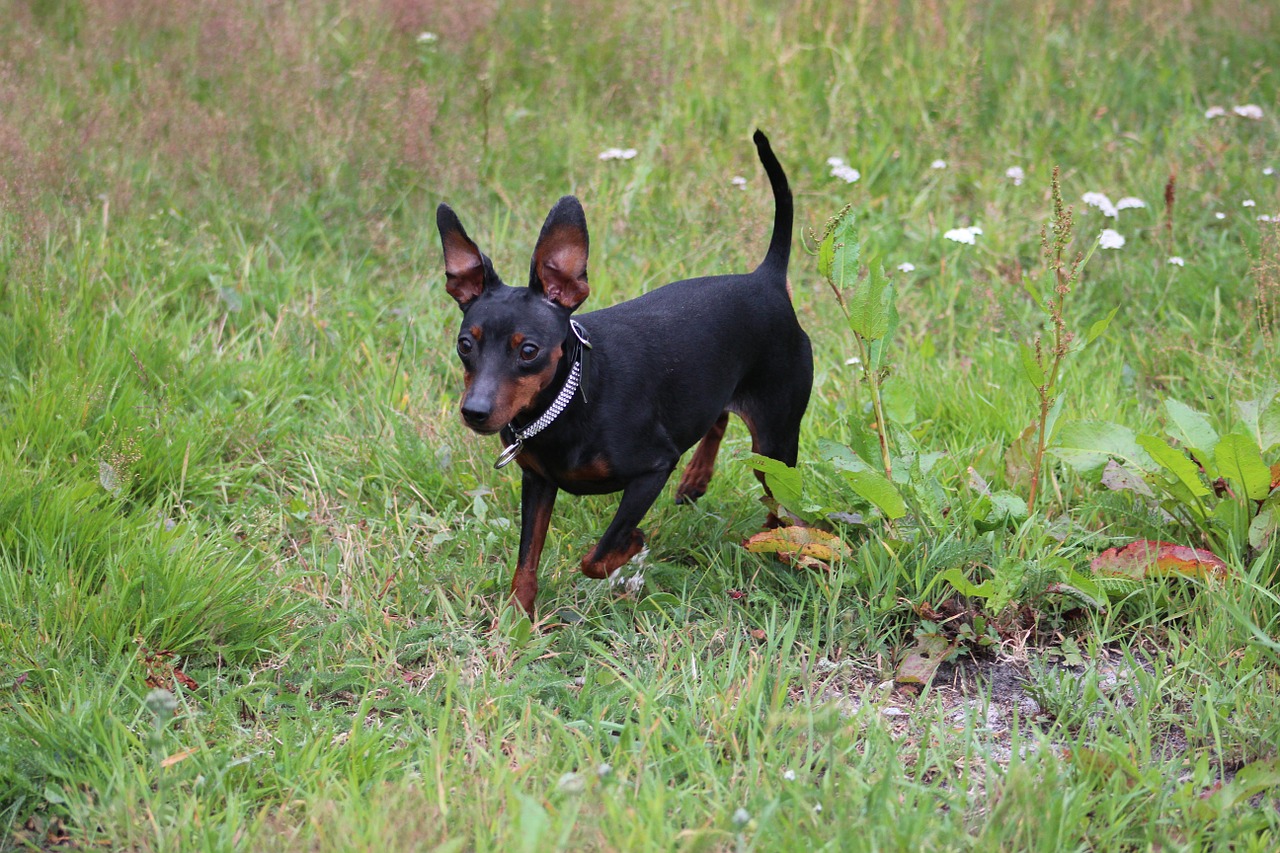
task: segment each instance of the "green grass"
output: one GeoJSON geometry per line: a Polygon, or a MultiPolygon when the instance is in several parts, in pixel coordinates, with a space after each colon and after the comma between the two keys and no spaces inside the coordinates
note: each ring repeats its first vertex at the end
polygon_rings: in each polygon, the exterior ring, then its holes
{"type": "MultiPolygon", "coordinates": [[[[1280,545],[1230,548],[1225,582],[1150,581],[1104,610],[1085,613],[1031,588],[993,622],[997,648],[969,651],[926,691],[894,686],[893,673],[916,633],[948,614],[948,568],[979,581],[1008,564],[1086,568],[1096,551],[1141,536],[1205,545],[1069,468],[1052,467],[1038,513],[1018,529],[975,530],[970,468],[997,489],[1027,490],[1010,448],[1039,411],[1016,349],[1041,323],[1020,281],[1045,282],[1039,241],[1056,164],[1083,244],[1115,226],[1127,245],[1092,257],[1068,311],[1077,329],[1122,306],[1107,335],[1068,365],[1063,414],[1158,431],[1169,396],[1208,413],[1223,433],[1279,373],[1280,232],[1256,216],[1280,214],[1279,86],[1280,17],[1270,4],[906,3],[505,4],[0,2],[0,309],[0,848],[69,844],[105,849],[846,850],[1274,849],[1280,840],[1275,780],[1280,727],[1280,545]],[[934,468],[948,513],[941,527],[846,531],[855,555],[829,572],[799,572],[739,547],[763,520],[745,429],[732,425],[715,481],[695,509],[661,498],[645,523],[651,546],[640,592],[626,596],[573,570],[612,516],[615,498],[560,499],[544,555],[539,608],[565,625],[533,631],[504,606],[518,535],[518,477],[491,469],[497,443],[468,434],[456,413],[461,376],[452,354],[458,312],[444,290],[433,206],[446,199],[510,283],[519,283],[542,217],[564,192],[583,200],[592,236],[590,309],[623,300],[679,277],[751,268],[763,253],[772,211],[749,134],[767,131],[797,194],[797,225],[809,230],[852,203],[866,249],[896,268],[901,318],[885,395],[898,442],[946,454],[934,468]],[[1077,201],[1088,190],[1147,201],[1112,221],[1077,201]],[[1204,118],[1207,107],[1260,104],[1264,118],[1204,118]],[[178,696],[172,720],[148,709],[155,685],[178,696]],[[975,247],[943,240],[945,230],[982,225],[975,247]],[[862,172],[852,185],[828,175],[832,155],[862,172]],[[1021,681],[1034,704],[1011,702],[1000,685],[1021,681]],[[639,149],[631,161],[598,160],[613,145],[639,149]],[[1172,237],[1162,199],[1176,174],[1172,237]]],[[[815,387],[800,454],[808,490],[840,509],[867,511],[818,454],[819,441],[864,441],[868,404],[834,300],[797,240],[791,272],[798,314],[815,342],[815,387]]],[[[958,602],[965,622],[982,603],[958,602]]]]}

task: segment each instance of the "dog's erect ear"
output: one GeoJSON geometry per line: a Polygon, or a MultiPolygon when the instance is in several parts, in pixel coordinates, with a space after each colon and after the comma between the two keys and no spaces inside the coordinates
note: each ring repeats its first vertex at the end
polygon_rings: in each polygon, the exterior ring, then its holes
{"type": "Polygon", "coordinates": [[[483,292],[485,281],[485,267],[483,255],[475,244],[467,235],[454,211],[442,202],[437,209],[437,224],[443,247],[447,292],[464,308],[483,292]]]}
{"type": "Polygon", "coordinates": [[[589,239],[584,212],[578,200],[571,196],[565,196],[558,201],[547,217],[535,248],[531,265],[530,288],[536,292],[540,292],[550,301],[571,311],[577,308],[588,296],[587,265],[589,250],[589,239]]]}

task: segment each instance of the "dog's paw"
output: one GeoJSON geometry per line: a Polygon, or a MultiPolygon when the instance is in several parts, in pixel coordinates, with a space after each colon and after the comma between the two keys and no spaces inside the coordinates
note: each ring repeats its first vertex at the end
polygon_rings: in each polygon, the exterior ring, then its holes
{"type": "Polygon", "coordinates": [[[595,547],[589,555],[581,561],[581,570],[584,575],[596,579],[608,578],[611,574],[642,550],[645,542],[643,533],[638,529],[633,529],[625,546],[612,551],[601,553],[599,544],[595,547]]]}

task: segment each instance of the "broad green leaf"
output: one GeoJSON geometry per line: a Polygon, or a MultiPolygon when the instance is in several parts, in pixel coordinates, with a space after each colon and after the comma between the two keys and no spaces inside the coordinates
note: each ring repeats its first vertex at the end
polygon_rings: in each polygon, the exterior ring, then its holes
{"type": "Polygon", "coordinates": [[[890,300],[888,306],[888,325],[886,331],[881,337],[871,341],[869,347],[869,353],[870,369],[878,371],[882,369],[886,360],[886,354],[899,324],[900,317],[896,305],[895,292],[890,294],[890,300]]]}
{"type": "Polygon", "coordinates": [[[991,494],[990,498],[993,506],[993,514],[1002,514],[1006,520],[1019,523],[1028,519],[1028,509],[1026,499],[1021,496],[1010,491],[1000,491],[991,494]]]}
{"type": "Polygon", "coordinates": [[[1270,472],[1264,461],[1253,437],[1234,433],[1223,437],[1213,451],[1220,474],[1229,481],[1244,489],[1249,498],[1255,500],[1265,499],[1270,491],[1270,472]]]}
{"type": "Polygon", "coordinates": [[[943,580],[947,581],[958,593],[967,597],[986,598],[993,592],[991,580],[985,581],[977,586],[967,579],[962,571],[958,568],[952,568],[943,572],[941,576],[943,580]]]}
{"type": "Polygon", "coordinates": [[[649,595],[637,603],[635,610],[637,614],[647,612],[665,614],[669,614],[678,609],[683,603],[681,598],[671,593],[663,592],[657,592],[649,595]]]}
{"type": "Polygon", "coordinates": [[[1259,448],[1268,453],[1275,445],[1280,444],[1280,397],[1275,386],[1268,386],[1261,397],[1257,400],[1237,402],[1237,408],[1249,432],[1254,438],[1259,448]]]}
{"type": "Polygon", "coordinates": [[[1045,373],[1037,358],[1034,348],[1025,343],[1020,343],[1019,348],[1024,374],[1034,388],[1042,388],[1045,384],[1045,373]]]}
{"type": "Polygon", "coordinates": [[[1280,509],[1273,506],[1267,506],[1254,517],[1248,529],[1248,539],[1251,547],[1258,551],[1265,549],[1280,527],[1280,509]]]}
{"type": "Polygon", "coordinates": [[[1048,450],[1064,462],[1079,471],[1088,473],[1101,470],[1110,457],[1143,471],[1151,471],[1156,465],[1149,455],[1137,442],[1134,432],[1127,427],[1106,422],[1089,420],[1078,420],[1063,424],[1048,450]]]}
{"type": "Polygon", "coordinates": [[[857,281],[861,249],[852,209],[846,207],[831,225],[819,248],[819,272],[837,288],[843,292],[845,288],[853,286],[857,281]]]}
{"type": "Polygon", "coordinates": [[[1211,795],[1210,801],[1222,811],[1232,809],[1239,805],[1246,805],[1252,798],[1265,791],[1280,787],[1280,759],[1273,757],[1251,763],[1239,769],[1230,783],[1224,785],[1211,795]]]}
{"type": "Polygon", "coordinates": [[[1253,514],[1252,509],[1244,499],[1231,499],[1227,498],[1218,502],[1211,512],[1210,517],[1214,526],[1225,532],[1230,539],[1236,542],[1242,542],[1247,541],[1249,528],[1253,514]]]}
{"type": "Polygon", "coordinates": [[[507,635],[513,646],[518,649],[527,645],[533,634],[533,628],[530,619],[526,616],[522,615],[511,624],[508,627],[507,635]]]}
{"type": "Polygon", "coordinates": [[[787,466],[784,462],[757,454],[753,454],[747,461],[748,466],[764,474],[766,483],[774,498],[784,506],[798,510],[802,504],[803,483],[799,469],[787,466]]]}
{"type": "Polygon", "coordinates": [[[1195,496],[1207,496],[1212,492],[1201,479],[1198,466],[1180,451],[1173,448],[1164,440],[1154,436],[1140,435],[1137,439],[1138,444],[1151,455],[1155,462],[1175,476],[1195,496]]]}
{"type": "Polygon", "coordinates": [[[868,469],[864,471],[843,470],[842,474],[857,495],[877,506],[889,519],[896,519],[905,515],[906,509],[903,499],[894,485],[881,474],[868,469]]]}
{"type": "Polygon", "coordinates": [[[1105,332],[1116,315],[1120,307],[1118,304],[1103,318],[1092,324],[1086,335],[1086,344],[1091,343],[1105,332]]]}
{"type": "Polygon", "coordinates": [[[882,401],[886,418],[894,423],[909,427],[917,421],[916,396],[913,387],[905,383],[894,383],[882,387],[882,401]]]}
{"type": "MultiPolygon", "coordinates": [[[[1178,509],[1185,510],[1200,520],[1204,520],[1207,512],[1203,503],[1180,480],[1172,481],[1165,480],[1162,487],[1166,493],[1172,500],[1162,500],[1160,506],[1172,516],[1176,516],[1178,509]]],[[[1222,506],[1221,501],[1217,506],[1222,506]]]]}
{"type": "MultiPolygon", "coordinates": [[[[847,295],[848,325],[853,332],[868,340],[876,340],[885,336],[890,327],[893,299],[893,287],[878,262],[873,262],[865,280],[858,282],[851,293],[847,295]]],[[[837,266],[839,266],[839,257],[837,253],[837,266]]]]}
{"type": "Polygon", "coordinates": [[[1109,602],[1107,594],[1100,585],[1096,583],[1094,579],[1069,568],[1065,572],[1067,590],[1062,590],[1070,595],[1072,590],[1085,599],[1088,604],[1099,610],[1106,609],[1109,602]]]}
{"type": "Polygon", "coordinates": [[[856,471],[871,470],[870,463],[852,449],[836,442],[826,439],[820,439],[818,443],[818,449],[822,458],[841,470],[851,470],[856,471]]]}
{"type": "Polygon", "coordinates": [[[1205,466],[1207,475],[1212,479],[1215,475],[1212,456],[1212,451],[1220,438],[1205,415],[1176,400],[1170,398],[1165,400],[1165,408],[1169,419],[1166,428],[1167,432],[1193,454],[1200,463],[1205,466]]]}

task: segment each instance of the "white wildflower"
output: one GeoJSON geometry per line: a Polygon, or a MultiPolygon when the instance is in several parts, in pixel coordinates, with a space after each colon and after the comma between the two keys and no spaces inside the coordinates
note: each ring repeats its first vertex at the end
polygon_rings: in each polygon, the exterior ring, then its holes
{"type": "Polygon", "coordinates": [[[1256,206],[1256,202],[1252,199],[1246,199],[1242,202],[1242,206],[1247,208],[1256,206]]]}
{"type": "Polygon", "coordinates": [[[1263,119],[1263,111],[1258,105],[1252,104],[1246,104],[1233,107],[1232,112],[1239,117],[1257,120],[1263,119]]]}
{"type": "Polygon", "coordinates": [[[1182,257],[1178,256],[1172,256],[1167,259],[1167,263],[1174,266],[1181,267],[1185,267],[1185,261],[1182,257]]]}
{"type": "Polygon", "coordinates": [[[735,827],[741,828],[747,825],[751,819],[750,813],[744,808],[739,807],[732,815],[732,821],[735,827]]]}
{"type": "Polygon", "coordinates": [[[1272,216],[1265,214],[1261,214],[1255,218],[1259,222],[1269,223],[1276,222],[1280,222],[1280,215],[1272,216]]]}
{"type": "Polygon", "coordinates": [[[1007,169],[1005,174],[1008,179],[1012,180],[1015,186],[1020,186],[1025,179],[1025,171],[1020,167],[1014,166],[1007,169]]]}
{"type": "Polygon", "coordinates": [[[599,160],[628,160],[634,158],[638,153],[636,149],[632,148],[620,148],[612,147],[605,150],[599,154],[599,160]]]}
{"type": "Polygon", "coordinates": [[[1104,229],[1101,233],[1099,239],[1099,247],[1103,249],[1119,249],[1125,245],[1125,238],[1113,229],[1104,229]]]}
{"type": "Polygon", "coordinates": [[[841,157],[835,156],[827,158],[827,165],[832,166],[832,167],[846,165],[845,160],[841,157]]]}
{"type": "Polygon", "coordinates": [[[911,272],[915,270],[914,264],[907,262],[903,262],[897,266],[897,269],[902,272],[907,273],[911,272]]]}
{"type": "Polygon", "coordinates": [[[946,161],[941,159],[935,159],[930,165],[930,169],[939,170],[946,169],[947,165],[946,161]]]}
{"type": "Polygon", "coordinates": [[[1274,174],[1274,167],[1269,166],[1262,168],[1262,174],[1265,176],[1270,176],[1274,174]]]}
{"type": "Polygon", "coordinates": [[[1226,218],[1226,214],[1223,212],[1216,212],[1214,215],[1217,220],[1223,220],[1226,218]]]}
{"type": "Polygon", "coordinates": [[[789,781],[794,781],[797,777],[795,771],[790,769],[786,769],[782,775],[784,780],[789,781]]]}
{"type": "Polygon", "coordinates": [[[861,176],[859,171],[845,164],[835,164],[830,171],[830,175],[843,180],[848,183],[852,183],[858,181],[861,176]]]}
{"type": "Polygon", "coordinates": [[[972,245],[976,244],[976,236],[982,233],[981,228],[974,226],[952,229],[944,233],[944,238],[950,240],[963,244],[972,245]]]}
{"type": "Polygon", "coordinates": [[[1207,119],[1212,119],[1222,117],[1226,115],[1226,111],[1223,107],[1214,105],[1208,108],[1203,116],[1207,119]]]}
{"type": "Polygon", "coordinates": [[[745,177],[740,175],[736,175],[731,178],[732,185],[741,188],[745,188],[747,184],[747,181],[745,177]]]}
{"type": "Polygon", "coordinates": [[[418,34],[416,38],[417,43],[422,44],[433,44],[439,41],[439,37],[435,32],[425,31],[418,34]]]}
{"type": "Polygon", "coordinates": [[[1087,205],[1098,208],[1103,215],[1109,218],[1116,218],[1118,211],[1107,195],[1099,192],[1085,192],[1082,197],[1082,201],[1087,205]]]}
{"type": "Polygon", "coordinates": [[[1147,206],[1145,201],[1139,198],[1130,196],[1122,198],[1114,204],[1117,211],[1121,210],[1143,208],[1147,206]]]}

